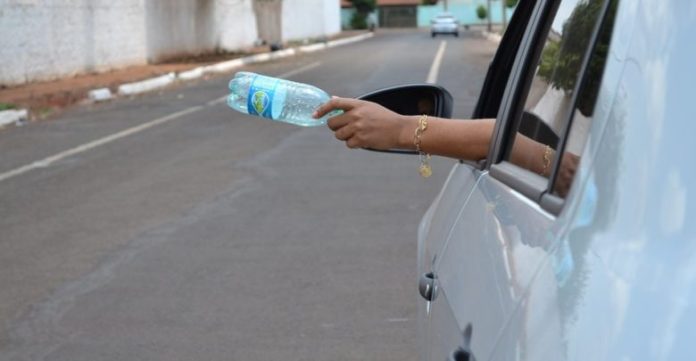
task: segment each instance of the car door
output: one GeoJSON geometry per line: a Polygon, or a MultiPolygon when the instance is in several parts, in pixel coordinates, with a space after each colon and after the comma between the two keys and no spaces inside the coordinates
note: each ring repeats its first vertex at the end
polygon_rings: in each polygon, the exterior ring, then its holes
{"type": "MultiPolygon", "coordinates": [[[[611,179],[614,173],[592,168],[598,154],[610,155],[600,161],[605,164],[611,164],[616,144],[601,142],[607,128],[610,134],[620,133],[610,121],[614,108],[614,101],[624,65],[625,45],[618,40],[630,38],[632,20],[626,11],[617,25],[618,0],[594,1],[587,2],[594,8],[578,2],[566,22],[572,22],[574,18],[595,19],[595,29],[585,51],[585,59],[580,71],[580,78],[571,100],[571,111],[566,114],[569,118],[559,144],[563,154],[581,154],[577,175],[568,193],[564,191],[560,174],[552,175],[547,191],[541,198],[540,205],[560,214],[554,222],[555,231],[550,233],[549,244],[544,250],[545,256],[524,291],[522,299],[498,340],[491,360],[567,360],[567,330],[574,321],[576,307],[581,307],[579,298],[590,273],[605,274],[604,264],[589,249],[587,233],[596,230],[611,217],[605,208],[599,216],[596,207],[599,198],[608,203],[615,197],[616,189],[607,189],[606,185],[615,184],[611,179]],[[597,182],[606,186],[598,189],[597,182]]],[[[581,355],[599,355],[595,350],[584,350],[581,355]]],[[[598,326],[594,331],[609,336],[604,327],[598,326]]],[[[597,325],[606,325],[605,320],[596,320],[597,325]]],[[[556,167],[561,172],[561,162],[556,167]]],[[[566,31],[575,30],[571,26],[566,31]]]]}
{"type": "MultiPolygon", "coordinates": [[[[461,161],[453,167],[442,189],[424,216],[419,227],[418,241],[418,269],[419,281],[418,334],[420,359],[425,360],[429,358],[431,340],[430,333],[430,317],[432,292],[434,283],[433,274],[433,267],[451,234],[454,224],[459,217],[486,165],[486,159],[478,162],[461,161]]],[[[489,68],[476,106],[471,118],[491,118],[496,116],[524,34],[533,12],[535,1],[528,1],[519,4],[495,55],[489,68]]]]}
{"type": "MultiPolygon", "coordinates": [[[[499,110],[488,164],[478,179],[464,206],[459,212],[443,249],[433,265],[434,295],[430,305],[430,343],[429,360],[462,359],[472,356],[480,360],[488,360],[494,353],[499,336],[523,299],[529,285],[544,264],[550,261],[549,255],[564,227],[557,217],[574,176],[574,170],[585,143],[567,144],[564,135],[570,127],[570,120],[574,119],[575,127],[586,135],[592,112],[588,104],[594,104],[597,83],[586,82],[581,76],[590,62],[589,49],[593,49],[600,25],[606,14],[608,0],[548,0],[537,3],[526,32],[499,110]]],[[[602,63],[593,66],[603,68],[602,63]]]]}

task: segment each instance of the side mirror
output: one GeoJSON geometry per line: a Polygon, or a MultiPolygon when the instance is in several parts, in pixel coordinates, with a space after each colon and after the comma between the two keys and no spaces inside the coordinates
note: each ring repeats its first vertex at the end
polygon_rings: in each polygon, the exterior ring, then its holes
{"type": "MultiPolygon", "coordinates": [[[[358,99],[370,101],[381,105],[397,113],[404,115],[420,115],[424,114],[444,118],[451,118],[452,114],[453,102],[451,94],[441,86],[429,84],[415,84],[394,87],[378,90],[358,97],[358,99]]],[[[369,150],[392,153],[413,154],[417,154],[417,152],[409,150],[396,149],[384,151],[369,149],[369,150]]]]}

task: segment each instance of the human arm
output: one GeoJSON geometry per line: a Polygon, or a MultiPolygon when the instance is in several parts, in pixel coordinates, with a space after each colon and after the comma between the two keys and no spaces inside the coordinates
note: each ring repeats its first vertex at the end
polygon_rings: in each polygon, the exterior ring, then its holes
{"type": "MultiPolygon", "coordinates": [[[[415,150],[414,134],[420,116],[408,116],[398,114],[376,103],[354,99],[334,97],[328,102],[319,107],[314,115],[317,119],[336,109],[342,109],[343,113],[329,119],[327,124],[338,140],[344,141],[349,148],[371,148],[380,150],[395,149],[408,149],[415,150]]],[[[422,132],[420,139],[421,152],[465,160],[479,160],[487,157],[496,119],[482,119],[464,120],[448,119],[428,116],[427,121],[427,130],[422,132]]],[[[551,164],[555,153],[550,147],[518,133],[509,160],[514,164],[546,177],[551,174],[551,164]]],[[[559,194],[565,194],[570,186],[579,158],[571,153],[564,153],[557,188],[559,194]]]]}
{"type": "MultiPolygon", "coordinates": [[[[344,141],[349,148],[370,148],[384,150],[397,148],[415,150],[414,133],[420,116],[408,116],[398,114],[375,103],[360,100],[344,98],[333,98],[315,111],[314,116],[318,118],[335,109],[340,109],[345,112],[329,119],[327,124],[335,133],[335,137],[339,140],[344,141]]],[[[494,119],[485,119],[465,121],[432,117],[428,117],[428,130],[421,135],[421,150],[427,153],[461,159],[481,159],[486,157],[494,124],[494,119]]]]}

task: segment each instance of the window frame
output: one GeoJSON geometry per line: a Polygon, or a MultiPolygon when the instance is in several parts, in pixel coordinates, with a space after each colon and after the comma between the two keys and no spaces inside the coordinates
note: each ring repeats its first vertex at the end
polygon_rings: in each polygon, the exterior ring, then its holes
{"type": "Polygon", "coordinates": [[[563,0],[542,0],[537,4],[537,8],[523,39],[505,92],[491,142],[494,146],[489,149],[489,172],[491,176],[509,186],[540,205],[542,209],[554,215],[560,215],[566,200],[552,193],[573,120],[577,105],[579,92],[587,81],[587,68],[596,47],[600,31],[605,22],[609,6],[613,0],[606,0],[602,6],[597,22],[592,30],[588,46],[583,56],[578,79],[574,87],[569,109],[564,116],[565,122],[559,138],[556,155],[552,161],[551,173],[548,178],[513,164],[505,159],[514,139],[513,133],[517,131],[518,122],[524,109],[524,104],[536,71],[536,67],[542,52],[548,31],[554,19],[552,15],[563,0]]]}

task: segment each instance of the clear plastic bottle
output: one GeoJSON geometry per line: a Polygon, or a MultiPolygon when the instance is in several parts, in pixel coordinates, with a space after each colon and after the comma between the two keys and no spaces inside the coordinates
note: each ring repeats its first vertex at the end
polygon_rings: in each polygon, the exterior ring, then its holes
{"type": "Polygon", "coordinates": [[[328,118],[338,114],[334,112],[315,120],[311,114],[322,104],[330,100],[330,95],[318,88],[309,85],[247,72],[237,72],[229,84],[230,94],[227,99],[228,106],[245,114],[256,115],[305,127],[324,125],[328,118]]]}

